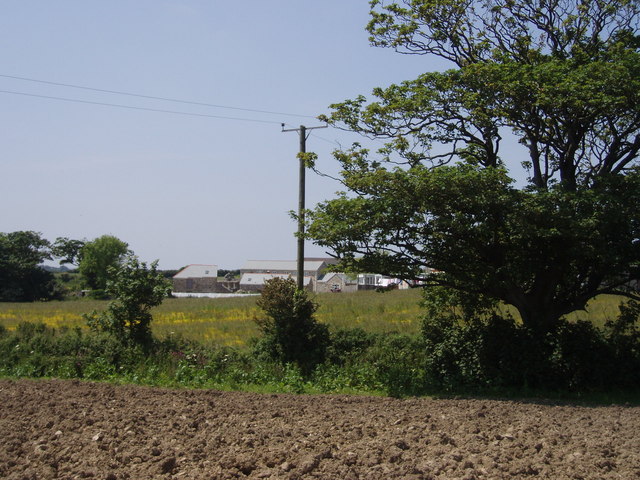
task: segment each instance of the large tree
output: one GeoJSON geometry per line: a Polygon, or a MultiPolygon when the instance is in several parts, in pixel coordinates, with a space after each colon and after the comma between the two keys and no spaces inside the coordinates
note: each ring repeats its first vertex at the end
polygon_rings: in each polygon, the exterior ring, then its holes
{"type": "Polygon", "coordinates": [[[46,300],[56,296],[54,275],[39,266],[44,260],[51,260],[50,243],[38,233],[31,231],[16,231],[8,233],[0,233],[0,301],[25,301],[46,300]]]}
{"type": "Polygon", "coordinates": [[[87,241],[81,240],[70,239],[66,237],[58,237],[52,245],[51,249],[54,256],[60,259],[59,261],[60,265],[69,264],[76,265],[80,262],[82,249],[87,241]]]}
{"type": "Polygon", "coordinates": [[[127,243],[111,235],[104,235],[83,244],[76,256],[79,260],[79,271],[83,276],[88,286],[93,289],[102,290],[106,289],[109,276],[109,269],[120,265],[129,251],[127,243]]]}
{"type": "Polygon", "coordinates": [[[460,292],[500,300],[516,306],[526,326],[547,332],[565,314],[584,307],[589,299],[601,293],[618,293],[638,297],[628,286],[640,277],[640,175],[638,164],[640,145],[640,39],[638,35],[639,1],[568,0],[515,2],[511,0],[407,0],[391,3],[375,0],[371,2],[370,39],[373,45],[393,48],[402,53],[437,56],[451,62],[451,70],[427,73],[398,85],[375,89],[373,102],[362,96],[332,106],[333,112],[325,119],[334,125],[385,141],[385,146],[374,154],[358,145],[335,153],[343,168],[342,181],[348,191],[336,199],[321,203],[310,216],[309,236],[342,259],[342,265],[353,270],[379,272],[452,288],[460,292]],[[507,134],[517,137],[522,150],[500,155],[501,142],[507,134]],[[517,188],[508,173],[520,164],[528,174],[525,187],[517,188]],[[427,266],[439,271],[425,275],[427,266]]]}

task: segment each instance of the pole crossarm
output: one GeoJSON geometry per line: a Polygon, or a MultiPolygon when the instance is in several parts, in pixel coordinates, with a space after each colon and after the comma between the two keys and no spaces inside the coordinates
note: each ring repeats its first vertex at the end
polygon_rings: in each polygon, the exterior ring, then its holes
{"type": "Polygon", "coordinates": [[[328,128],[328,125],[311,127],[307,127],[303,125],[297,128],[285,129],[285,124],[283,123],[281,124],[282,128],[281,132],[291,132],[295,131],[298,132],[304,129],[305,131],[310,130],[328,128]]]}

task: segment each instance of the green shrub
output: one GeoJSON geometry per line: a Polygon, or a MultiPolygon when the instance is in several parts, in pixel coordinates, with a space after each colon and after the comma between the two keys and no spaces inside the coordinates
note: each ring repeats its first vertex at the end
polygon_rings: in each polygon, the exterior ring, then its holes
{"type": "Polygon", "coordinates": [[[621,315],[601,329],[586,321],[571,322],[563,320],[543,337],[508,318],[495,315],[468,320],[450,315],[425,319],[423,323],[423,336],[426,350],[425,367],[426,382],[431,388],[444,390],[531,389],[542,391],[582,392],[640,388],[640,333],[638,329],[638,307],[632,302],[621,308],[621,315]]]}
{"type": "Polygon", "coordinates": [[[117,373],[117,369],[113,363],[109,359],[102,357],[96,357],[84,367],[84,378],[91,380],[108,380],[114,378],[117,373]]]}
{"type": "Polygon", "coordinates": [[[640,385],[640,301],[630,301],[620,305],[620,313],[616,319],[606,322],[604,330],[604,337],[616,361],[616,384],[625,389],[630,388],[638,389],[640,385]]]}
{"type": "Polygon", "coordinates": [[[276,277],[265,282],[265,287],[257,304],[264,312],[266,316],[255,320],[264,336],[254,345],[254,352],[257,358],[267,359],[277,361],[283,364],[296,363],[304,375],[310,374],[314,367],[324,361],[327,347],[329,343],[329,334],[327,326],[316,321],[314,316],[317,306],[308,296],[306,291],[297,289],[296,282],[290,278],[285,279],[276,277]]]}
{"type": "Polygon", "coordinates": [[[349,363],[353,359],[362,356],[376,341],[378,335],[367,332],[361,328],[341,328],[331,334],[326,356],[328,362],[336,365],[343,366],[349,363]]]}
{"type": "Polygon", "coordinates": [[[29,340],[35,336],[42,334],[47,331],[47,326],[43,323],[20,322],[16,328],[16,337],[24,341],[29,340]]]}
{"type": "Polygon", "coordinates": [[[122,265],[111,267],[106,293],[114,299],[108,306],[106,312],[84,315],[88,325],[94,330],[106,332],[118,338],[120,342],[150,347],[152,341],[151,326],[152,316],[150,312],[151,308],[160,305],[168,294],[170,288],[168,282],[157,269],[157,262],[153,262],[149,267],[131,254],[122,265]]]}
{"type": "Polygon", "coordinates": [[[103,365],[106,361],[113,369],[108,376],[112,376],[114,372],[125,372],[135,367],[145,357],[138,347],[124,345],[112,336],[104,333],[87,333],[79,329],[56,329],[40,324],[20,323],[15,331],[0,338],[0,368],[12,375],[36,377],[49,376],[60,376],[64,378],[87,378],[97,379],[102,377],[95,372],[99,370],[94,364],[97,358],[103,365]]]}
{"type": "Polygon", "coordinates": [[[231,388],[263,388],[267,391],[292,392],[382,392],[396,396],[443,392],[535,393],[546,392],[637,391],[640,387],[640,303],[628,302],[621,307],[619,316],[600,329],[587,322],[563,322],[541,339],[512,319],[493,315],[472,315],[471,319],[464,318],[462,313],[444,310],[442,315],[424,319],[422,336],[411,336],[394,333],[372,334],[358,328],[338,330],[323,339],[323,362],[303,363],[285,361],[273,332],[270,344],[263,339],[256,341],[252,354],[227,347],[208,346],[176,336],[154,341],[146,347],[123,341],[109,333],[66,328],[54,329],[39,323],[20,323],[15,330],[0,334],[0,374],[9,376],[79,378],[171,386],[231,388]],[[266,354],[265,346],[274,349],[266,354]]]}
{"type": "Polygon", "coordinates": [[[593,326],[591,322],[581,321],[574,323],[563,321],[554,332],[551,340],[553,349],[550,358],[551,368],[555,382],[559,388],[574,390],[602,389],[612,386],[612,366],[617,365],[618,361],[612,353],[602,332],[593,326]]]}
{"type": "Polygon", "coordinates": [[[385,386],[380,382],[378,373],[374,365],[363,360],[364,361],[355,361],[342,366],[330,363],[326,363],[318,366],[314,372],[311,380],[313,384],[318,390],[328,393],[351,391],[369,392],[378,391],[385,391],[385,386]]]}
{"type": "Polygon", "coordinates": [[[364,357],[365,362],[373,366],[378,384],[391,396],[417,395],[425,392],[425,372],[424,367],[425,353],[424,344],[421,339],[406,335],[398,334],[379,335],[376,342],[366,353],[364,357]]]}

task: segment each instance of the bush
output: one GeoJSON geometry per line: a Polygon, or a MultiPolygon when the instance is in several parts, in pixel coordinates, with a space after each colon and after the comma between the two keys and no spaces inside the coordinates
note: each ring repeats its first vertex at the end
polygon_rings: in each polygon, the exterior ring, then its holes
{"type": "Polygon", "coordinates": [[[111,267],[106,293],[115,300],[109,303],[106,312],[84,315],[88,325],[94,330],[106,332],[113,335],[121,342],[150,347],[152,342],[151,327],[152,316],[150,312],[151,308],[160,304],[167,296],[170,288],[168,282],[157,269],[157,262],[153,262],[149,267],[143,262],[139,262],[135,256],[130,255],[124,263],[116,268],[111,267]]]}
{"type": "Polygon", "coordinates": [[[329,341],[329,334],[327,326],[317,322],[313,317],[318,305],[309,299],[306,291],[297,289],[296,282],[290,278],[275,278],[267,281],[261,297],[257,302],[258,307],[262,309],[266,316],[255,320],[264,336],[255,344],[254,351],[256,357],[273,360],[284,364],[293,363],[297,365],[305,376],[310,374],[314,367],[324,361],[326,351],[329,341]]]}
{"type": "Polygon", "coordinates": [[[425,355],[424,342],[420,339],[406,335],[398,334],[379,335],[375,344],[369,348],[362,361],[373,366],[377,382],[389,395],[399,397],[410,395],[417,395],[425,392],[425,376],[424,363],[425,355]]]}
{"type": "Polygon", "coordinates": [[[616,384],[623,388],[639,388],[640,384],[640,301],[630,301],[620,305],[620,315],[612,321],[606,322],[604,330],[604,337],[616,361],[616,369],[615,374],[616,384]]]}
{"type": "Polygon", "coordinates": [[[601,331],[594,327],[592,323],[585,321],[580,321],[573,323],[562,321],[554,332],[550,339],[551,346],[550,367],[553,381],[558,387],[569,390],[603,389],[614,385],[616,374],[612,379],[612,367],[617,368],[618,360],[610,349],[607,340],[601,331]]]}
{"type": "MultiPolygon", "coordinates": [[[[421,337],[393,333],[373,334],[358,328],[339,330],[323,338],[320,354],[300,358],[302,363],[285,361],[275,333],[257,342],[252,354],[225,347],[210,347],[174,336],[155,341],[148,347],[122,341],[111,333],[65,328],[55,329],[40,323],[20,323],[14,331],[0,331],[0,374],[11,376],[81,378],[170,386],[233,388],[253,388],[259,386],[268,391],[294,392],[383,391],[395,397],[440,392],[510,394],[538,394],[547,392],[638,391],[640,383],[640,303],[629,302],[621,306],[621,314],[601,330],[586,322],[563,322],[541,339],[513,320],[495,315],[466,317],[446,309],[441,316],[425,318],[421,337]]],[[[294,338],[293,319],[289,317],[289,338],[294,338]]],[[[310,346],[316,337],[308,336],[305,344],[310,346]]]]}
{"type": "Polygon", "coordinates": [[[374,345],[377,339],[377,334],[369,333],[360,328],[355,328],[351,329],[343,328],[332,333],[326,355],[327,362],[340,366],[345,366],[355,359],[362,356],[370,347],[374,345]]]}
{"type": "Polygon", "coordinates": [[[470,386],[482,381],[479,370],[479,338],[475,322],[463,325],[446,318],[426,319],[423,324],[423,337],[425,344],[425,380],[429,386],[439,389],[451,390],[458,388],[463,385],[470,386]]]}
{"type": "Polygon", "coordinates": [[[0,339],[0,368],[9,375],[36,377],[51,376],[59,376],[65,378],[86,378],[86,368],[98,359],[109,364],[118,371],[125,371],[140,361],[139,354],[134,349],[126,347],[109,335],[99,333],[87,334],[80,329],[56,329],[47,327],[43,324],[21,323],[16,330],[0,339]]]}
{"type": "Polygon", "coordinates": [[[377,372],[374,366],[367,362],[363,361],[354,361],[354,362],[341,366],[334,364],[328,362],[318,366],[314,372],[312,378],[313,385],[323,392],[342,392],[346,390],[367,392],[378,391],[384,391],[385,387],[379,380],[377,372]]]}
{"type": "Polygon", "coordinates": [[[432,388],[445,390],[530,389],[541,391],[565,391],[582,392],[640,388],[640,333],[638,329],[639,306],[633,302],[622,307],[620,316],[600,330],[586,321],[570,322],[563,320],[543,338],[509,318],[503,318],[495,314],[487,317],[466,319],[451,315],[424,319],[422,332],[426,348],[425,369],[426,382],[432,388]]]}

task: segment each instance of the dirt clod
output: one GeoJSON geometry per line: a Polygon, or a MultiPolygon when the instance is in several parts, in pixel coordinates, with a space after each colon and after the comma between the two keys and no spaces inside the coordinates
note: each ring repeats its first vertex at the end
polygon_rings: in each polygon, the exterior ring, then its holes
{"type": "MultiPolygon", "coordinates": [[[[160,467],[160,472],[164,474],[166,474],[172,472],[176,467],[177,462],[175,457],[171,457],[162,462],[162,463],[160,467]]],[[[140,462],[135,462],[138,463],[140,462]]]]}

